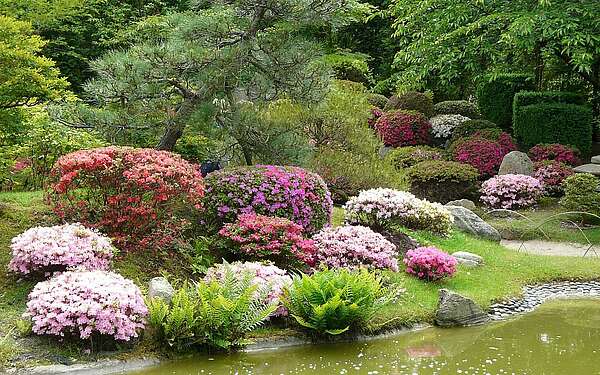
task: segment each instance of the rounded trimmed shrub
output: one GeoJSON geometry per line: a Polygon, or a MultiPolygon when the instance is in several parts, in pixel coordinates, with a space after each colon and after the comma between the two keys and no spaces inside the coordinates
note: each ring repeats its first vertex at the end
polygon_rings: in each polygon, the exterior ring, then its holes
{"type": "Polygon", "coordinates": [[[29,295],[25,316],[32,319],[32,331],[39,335],[51,335],[63,337],[69,335],[74,335],[86,340],[95,334],[112,336],[115,340],[127,341],[138,336],[138,330],[143,329],[148,311],[139,288],[130,280],[123,278],[120,274],[104,271],[96,270],[94,271],[69,271],[37,284],[29,295]]]}
{"type": "Polygon", "coordinates": [[[407,252],[403,260],[406,266],[406,272],[420,279],[428,281],[434,281],[453,276],[456,272],[457,260],[452,256],[434,247],[418,247],[407,252]]]}
{"type": "Polygon", "coordinates": [[[437,115],[430,119],[430,121],[432,128],[431,132],[435,140],[437,140],[442,143],[451,137],[455,128],[464,122],[470,120],[469,118],[461,115],[437,115]]]}
{"type": "Polygon", "coordinates": [[[302,226],[306,234],[311,234],[315,233],[330,223],[333,207],[331,195],[323,179],[318,175],[297,167],[276,166],[268,165],[259,165],[230,168],[214,172],[208,175],[205,180],[206,188],[206,196],[204,202],[204,211],[206,223],[215,230],[220,229],[224,223],[230,223],[235,222],[239,214],[254,213],[262,215],[286,218],[302,226]]]}
{"type": "Polygon", "coordinates": [[[513,209],[529,207],[535,204],[542,195],[544,191],[542,183],[537,179],[531,176],[515,174],[497,175],[496,176],[484,182],[481,189],[481,201],[487,205],[494,208],[513,209]]]}
{"type": "Polygon", "coordinates": [[[501,129],[494,123],[486,120],[476,119],[470,119],[472,120],[465,121],[456,126],[454,129],[451,139],[452,142],[457,140],[463,138],[471,136],[478,131],[485,129],[501,129]]]}
{"type": "Polygon", "coordinates": [[[398,271],[398,265],[396,257],[396,246],[387,240],[380,234],[375,232],[368,227],[360,226],[343,226],[335,228],[325,228],[313,237],[314,243],[317,250],[315,256],[316,264],[320,264],[325,265],[330,268],[359,268],[364,266],[377,269],[389,269],[393,271],[398,271]]]}
{"type": "Polygon", "coordinates": [[[550,196],[559,196],[563,194],[564,190],[562,184],[565,179],[575,173],[571,167],[563,163],[552,160],[545,160],[543,161],[539,161],[534,164],[534,169],[535,171],[533,177],[537,178],[543,185],[545,193],[550,196]]]}
{"type": "Polygon", "coordinates": [[[190,219],[196,216],[200,208],[204,191],[203,179],[197,168],[176,154],[152,149],[138,149],[127,147],[106,147],[95,149],[78,151],[59,158],[52,170],[47,194],[47,198],[55,213],[64,220],[81,223],[96,228],[109,235],[119,247],[125,250],[142,249],[160,249],[172,247],[175,240],[190,226],[190,219]]]}
{"type": "Polygon", "coordinates": [[[509,151],[498,142],[493,141],[481,138],[472,138],[459,143],[454,148],[453,153],[454,159],[458,162],[471,165],[478,170],[479,174],[483,177],[487,177],[495,175],[498,171],[504,157],[509,151]]]}
{"type": "MultiPolygon", "coordinates": [[[[215,282],[223,283],[227,271],[230,270],[242,280],[245,273],[249,273],[253,275],[252,284],[261,287],[267,286],[269,289],[264,302],[267,304],[271,304],[275,303],[279,305],[277,309],[271,316],[288,316],[288,311],[281,303],[281,298],[285,288],[290,286],[292,282],[292,278],[288,275],[286,271],[272,264],[257,262],[235,262],[229,263],[216,264],[208,269],[203,280],[208,283],[215,282]]],[[[257,290],[256,296],[262,295],[257,290]]]]}
{"type": "Polygon", "coordinates": [[[23,274],[27,274],[35,272],[46,273],[64,271],[70,268],[83,268],[89,270],[105,270],[109,269],[113,255],[116,250],[112,245],[110,239],[93,230],[87,228],[77,223],[48,227],[37,227],[31,228],[12,239],[10,247],[12,251],[12,258],[9,264],[9,270],[23,274]]]}
{"type": "Polygon", "coordinates": [[[546,160],[550,160],[563,163],[568,165],[575,166],[579,165],[581,162],[579,152],[576,148],[555,143],[553,144],[539,144],[531,148],[528,153],[534,163],[546,160]]]}
{"type": "MultiPolygon", "coordinates": [[[[559,202],[561,206],[570,211],[585,212],[591,213],[596,215],[600,215],[600,192],[598,192],[599,182],[598,178],[593,175],[586,173],[578,173],[565,179],[563,186],[565,194],[563,198],[559,202]]],[[[583,220],[589,220],[585,216],[583,216],[583,220]]]]}
{"type": "Polygon", "coordinates": [[[375,129],[385,145],[392,147],[398,147],[416,145],[424,145],[429,143],[431,138],[430,133],[431,125],[421,113],[398,110],[400,111],[392,111],[383,113],[378,119],[375,124],[375,129]]]}
{"type": "Polygon", "coordinates": [[[240,214],[236,222],[225,224],[218,233],[221,238],[225,239],[225,249],[245,259],[269,260],[284,266],[298,266],[313,265],[315,249],[312,240],[304,238],[302,226],[284,218],[259,215],[253,213],[240,214]]]}
{"type": "Polygon", "coordinates": [[[409,192],[379,188],[363,191],[356,197],[351,198],[345,205],[345,219],[347,223],[367,226],[378,230],[393,225],[397,225],[416,230],[428,230],[443,235],[450,233],[453,221],[451,213],[441,204],[419,199],[409,192]]]}
{"type": "Polygon", "coordinates": [[[470,165],[451,161],[431,160],[419,163],[409,169],[407,175],[410,182],[410,189],[413,194],[419,198],[443,203],[471,196],[477,189],[477,183],[479,175],[478,170],[470,165]]]}
{"type": "Polygon", "coordinates": [[[427,146],[408,146],[392,149],[386,156],[397,170],[400,170],[411,167],[421,162],[432,160],[441,160],[444,158],[444,154],[443,150],[427,146]]]}
{"type": "Polygon", "coordinates": [[[434,115],[461,115],[468,118],[473,119],[477,119],[481,117],[481,115],[477,106],[475,103],[464,100],[454,100],[450,101],[445,101],[434,104],[434,115]]]}
{"type": "Polygon", "coordinates": [[[381,94],[373,93],[369,93],[367,99],[369,103],[370,104],[375,107],[382,108],[386,105],[388,101],[387,97],[381,94]]]}
{"type": "Polygon", "coordinates": [[[504,130],[511,130],[513,112],[513,102],[515,94],[522,91],[530,91],[534,89],[534,77],[527,74],[506,73],[493,75],[479,86],[477,92],[477,96],[479,107],[483,116],[487,119],[495,123],[504,130]]]}
{"type": "Polygon", "coordinates": [[[433,114],[433,102],[431,97],[427,94],[413,91],[408,92],[390,97],[384,108],[384,111],[401,110],[417,111],[422,114],[427,118],[430,118],[433,114]]]}

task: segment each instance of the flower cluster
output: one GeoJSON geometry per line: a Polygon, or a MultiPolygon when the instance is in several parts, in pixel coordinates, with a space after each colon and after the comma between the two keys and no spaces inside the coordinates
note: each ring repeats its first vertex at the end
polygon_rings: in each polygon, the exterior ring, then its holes
{"type": "Polygon", "coordinates": [[[139,288],[130,280],[111,272],[97,270],[93,271],[71,271],[60,274],[46,281],[38,283],[28,297],[27,309],[24,316],[31,319],[33,324],[32,328],[34,333],[61,336],[74,334],[85,340],[95,333],[112,336],[117,340],[127,341],[137,336],[137,329],[143,329],[148,312],[139,288]]]}
{"type": "Polygon", "coordinates": [[[108,270],[115,249],[111,244],[111,240],[95,231],[87,228],[77,223],[50,227],[34,227],[13,238],[11,243],[12,257],[8,267],[13,271],[24,274],[35,272],[49,273],[50,272],[63,271],[69,268],[82,268],[90,270],[108,270]]]}
{"type": "Polygon", "coordinates": [[[539,144],[529,149],[529,154],[532,160],[535,162],[546,160],[553,160],[557,162],[561,162],[568,165],[575,166],[581,163],[578,150],[574,148],[560,144],[539,144]]]}
{"type": "Polygon", "coordinates": [[[507,153],[505,149],[497,142],[485,139],[478,138],[474,138],[465,141],[456,146],[454,150],[454,159],[461,163],[468,164],[476,168],[482,176],[491,176],[496,174],[502,162],[503,158],[507,153]]]}
{"type": "Polygon", "coordinates": [[[171,246],[175,237],[189,224],[188,216],[193,216],[201,206],[201,200],[204,194],[202,177],[198,169],[177,155],[169,152],[150,149],[137,149],[126,147],[107,147],[80,151],[61,156],[51,171],[48,199],[57,214],[65,220],[81,222],[87,225],[98,228],[112,237],[121,248],[128,250],[136,247],[156,249],[171,246]]]}
{"type": "Polygon", "coordinates": [[[563,191],[562,182],[568,177],[574,174],[573,169],[567,165],[561,162],[549,160],[536,162],[534,165],[535,171],[533,176],[542,183],[546,194],[550,196],[557,196],[562,195],[563,191]]]}
{"type": "Polygon", "coordinates": [[[352,224],[365,225],[371,227],[385,227],[391,224],[396,224],[417,230],[429,230],[444,235],[450,232],[453,221],[452,215],[445,207],[438,203],[434,203],[416,198],[413,194],[403,191],[381,188],[363,191],[356,197],[351,198],[345,205],[346,221],[352,224]]]}
{"type": "Polygon", "coordinates": [[[455,114],[441,114],[443,115],[438,115],[430,119],[431,127],[431,131],[434,137],[444,139],[446,139],[450,137],[457,126],[466,121],[470,120],[469,118],[461,115],[455,114]]]}
{"type": "MultiPolygon", "coordinates": [[[[285,288],[291,285],[292,279],[286,272],[286,271],[271,264],[258,262],[235,262],[227,263],[217,264],[207,270],[204,281],[208,282],[217,281],[223,281],[228,266],[236,275],[242,275],[248,272],[254,276],[252,283],[258,286],[263,286],[268,285],[269,291],[267,298],[267,303],[279,302],[283,294],[285,288]]],[[[283,305],[279,304],[278,308],[271,316],[285,316],[289,313],[283,305]]]]}
{"type": "Polygon", "coordinates": [[[482,184],[481,193],[481,200],[489,206],[496,208],[512,209],[528,207],[536,203],[544,191],[542,183],[537,179],[531,176],[514,174],[507,174],[493,177],[482,184]]]}
{"type": "Polygon", "coordinates": [[[235,223],[226,224],[219,232],[220,236],[228,240],[228,249],[249,259],[267,259],[283,265],[313,265],[313,257],[315,250],[312,240],[305,239],[302,226],[284,218],[271,217],[249,213],[240,215],[235,223]]]}
{"type": "Polygon", "coordinates": [[[323,179],[317,175],[301,168],[265,165],[232,168],[214,172],[208,175],[205,180],[206,184],[205,215],[207,224],[221,228],[223,223],[234,222],[239,214],[250,213],[254,212],[262,215],[286,218],[302,226],[307,234],[315,233],[326,225],[330,223],[333,207],[331,195],[323,179]]]}
{"type": "Polygon", "coordinates": [[[456,271],[457,262],[455,258],[448,254],[439,250],[434,247],[421,247],[407,251],[403,261],[406,266],[406,272],[421,279],[429,281],[433,281],[452,276],[456,271]]]}
{"type": "Polygon", "coordinates": [[[398,266],[396,256],[396,246],[387,240],[380,234],[373,231],[369,228],[362,226],[343,226],[341,227],[324,229],[313,237],[317,249],[316,256],[316,263],[325,265],[330,268],[357,268],[365,266],[377,269],[389,269],[393,271],[398,271],[398,266]]]}
{"type": "Polygon", "coordinates": [[[423,115],[417,112],[405,111],[390,111],[381,115],[375,124],[375,128],[378,134],[381,138],[386,146],[397,147],[428,144],[430,141],[430,135],[431,125],[423,115]]]}

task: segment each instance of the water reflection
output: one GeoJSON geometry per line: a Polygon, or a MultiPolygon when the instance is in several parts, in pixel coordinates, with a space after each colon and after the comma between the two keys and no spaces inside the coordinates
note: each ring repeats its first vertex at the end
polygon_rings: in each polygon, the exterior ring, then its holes
{"type": "Polygon", "coordinates": [[[230,355],[220,355],[209,359],[205,357],[175,362],[136,373],[148,375],[169,374],[183,375],[204,374],[430,374],[600,374],[600,301],[569,301],[550,302],[533,313],[510,321],[499,322],[484,326],[455,329],[427,329],[390,338],[357,343],[317,345],[230,355]]]}

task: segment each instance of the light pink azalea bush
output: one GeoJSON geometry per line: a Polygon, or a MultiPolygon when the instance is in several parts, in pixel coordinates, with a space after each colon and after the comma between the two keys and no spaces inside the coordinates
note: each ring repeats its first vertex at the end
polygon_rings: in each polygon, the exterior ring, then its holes
{"type": "Polygon", "coordinates": [[[101,270],[89,271],[80,270],[64,272],[46,281],[38,283],[28,297],[27,310],[23,317],[32,319],[32,329],[34,333],[41,335],[53,335],[58,336],[77,335],[82,339],[87,339],[93,334],[109,335],[118,340],[127,341],[138,336],[138,330],[143,329],[148,311],[139,288],[131,281],[118,274],[101,270]]]}
{"type": "Polygon", "coordinates": [[[110,239],[91,229],[85,227],[78,223],[47,227],[34,227],[13,238],[10,246],[12,251],[12,258],[9,264],[9,270],[23,274],[28,274],[34,272],[40,272],[45,273],[59,271],[77,267],[89,270],[107,270],[110,266],[111,260],[115,251],[110,239]]]}
{"type": "Polygon", "coordinates": [[[278,302],[279,306],[271,316],[288,316],[288,310],[279,302],[282,296],[285,288],[291,285],[292,279],[286,271],[270,263],[252,262],[240,262],[217,264],[207,270],[204,281],[208,282],[217,281],[222,281],[225,277],[227,267],[231,269],[235,275],[240,275],[240,278],[245,272],[254,275],[252,283],[260,287],[268,285],[270,289],[265,302],[269,304],[278,302]]]}
{"type": "Polygon", "coordinates": [[[454,257],[434,247],[418,247],[407,252],[403,260],[406,266],[406,272],[421,279],[429,281],[433,281],[452,276],[456,273],[457,260],[454,257]]]}
{"type": "Polygon", "coordinates": [[[528,207],[534,205],[544,192],[543,184],[537,179],[531,176],[515,174],[497,175],[496,176],[484,182],[481,189],[482,194],[480,199],[487,205],[494,208],[512,209],[528,207]]]}
{"type": "Polygon", "coordinates": [[[364,266],[379,269],[389,269],[393,271],[398,271],[398,263],[395,257],[396,246],[387,240],[380,234],[373,231],[369,228],[362,226],[343,226],[335,228],[326,228],[316,234],[313,238],[317,251],[315,256],[317,264],[324,264],[328,267],[333,268],[348,268],[352,269],[364,266]]]}
{"type": "Polygon", "coordinates": [[[441,204],[419,199],[409,192],[383,188],[364,190],[356,197],[351,198],[345,205],[345,218],[348,223],[352,224],[368,226],[372,228],[382,228],[392,224],[400,225],[415,230],[429,230],[439,234],[446,235],[451,231],[453,220],[451,213],[441,204]]]}

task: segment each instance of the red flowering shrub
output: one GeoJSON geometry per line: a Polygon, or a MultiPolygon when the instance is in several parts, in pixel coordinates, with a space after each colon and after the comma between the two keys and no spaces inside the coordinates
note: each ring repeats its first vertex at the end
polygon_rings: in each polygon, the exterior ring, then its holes
{"type": "Polygon", "coordinates": [[[372,107],[370,110],[371,114],[370,118],[367,121],[368,125],[370,128],[374,128],[377,121],[383,114],[383,112],[380,108],[376,107],[372,107]]]}
{"type": "Polygon", "coordinates": [[[56,214],[67,221],[78,222],[100,229],[113,238],[120,248],[128,250],[138,247],[156,249],[170,246],[173,240],[190,224],[186,217],[193,214],[195,209],[201,208],[201,200],[204,194],[203,181],[199,171],[192,165],[177,155],[169,152],[150,149],[137,149],[126,147],[107,147],[80,151],[65,155],[58,159],[51,172],[47,194],[47,198],[56,214]]]}
{"type": "Polygon", "coordinates": [[[227,224],[219,231],[219,235],[227,241],[227,248],[245,259],[254,260],[270,260],[281,266],[296,265],[314,265],[314,255],[316,251],[313,241],[304,237],[302,226],[284,218],[272,217],[251,213],[239,215],[237,222],[227,224]]]}
{"type": "Polygon", "coordinates": [[[561,183],[568,177],[575,173],[571,167],[561,162],[554,160],[544,160],[535,163],[534,165],[535,171],[533,176],[540,181],[543,185],[544,190],[547,195],[554,196],[559,196],[563,194],[564,190],[561,183]]]}
{"type": "Polygon", "coordinates": [[[428,144],[431,138],[430,131],[432,126],[427,119],[421,113],[400,110],[383,113],[379,118],[375,124],[375,128],[378,134],[382,139],[386,146],[397,147],[428,144]]]}
{"type": "Polygon", "coordinates": [[[468,164],[476,168],[479,172],[480,176],[487,177],[495,175],[497,173],[504,156],[509,152],[508,148],[502,145],[498,142],[480,138],[472,138],[457,145],[454,149],[454,159],[461,163],[468,164]]]}
{"type": "Polygon", "coordinates": [[[532,161],[536,162],[546,160],[552,160],[573,166],[579,165],[581,161],[579,157],[579,151],[574,148],[560,144],[538,144],[530,149],[529,152],[532,161]]]}

